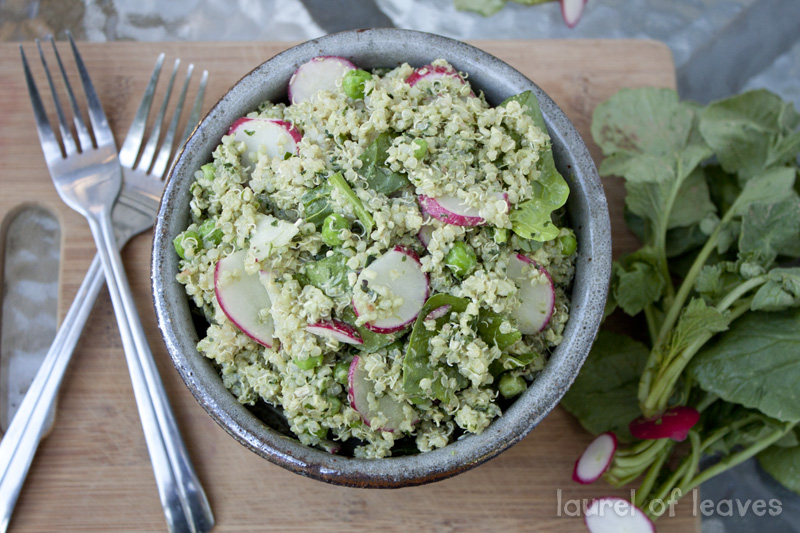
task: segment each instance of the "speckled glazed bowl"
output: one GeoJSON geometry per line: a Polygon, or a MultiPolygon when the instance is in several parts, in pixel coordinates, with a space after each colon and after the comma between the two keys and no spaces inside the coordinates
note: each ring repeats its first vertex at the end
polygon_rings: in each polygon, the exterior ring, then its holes
{"type": "Polygon", "coordinates": [[[601,321],[606,297],[611,263],[610,223],[604,192],[587,148],[566,116],[540,88],[501,60],[467,44],[431,34],[395,29],[372,29],[333,34],[300,44],[263,63],[232,87],[207,115],[187,143],[173,169],[163,197],[155,231],[152,265],[153,292],[159,327],[176,368],[200,404],[235,439],[259,455],[298,474],[341,485],[364,487],[398,487],[422,484],[447,478],[483,463],[521,440],[554,408],[573,381],[587,355],[601,321]],[[338,456],[305,446],[281,431],[279,422],[263,412],[258,417],[226,390],[213,364],[195,349],[199,338],[184,288],[175,279],[179,263],[171,242],[189,223],[190,188],[194,174],[210,157],[231,123],[265,100],[285,101],[287,82],[296,67],[318,55],[343,55],[361,68],[392,67],[405,62],[418,67],[444,57],[460,71],[468,73],[472,87],[484,92],[489,103],[496,106],[507,97],[530,89],[536,93],[552,139],[556,164],[571,186],[568,213],[579,242],[577,265],[571,299],[571,314],[564,333],[564,339],[528,390],[482,433],[465,437],[443,448],[425,454],[372,460],[338,456]]]}

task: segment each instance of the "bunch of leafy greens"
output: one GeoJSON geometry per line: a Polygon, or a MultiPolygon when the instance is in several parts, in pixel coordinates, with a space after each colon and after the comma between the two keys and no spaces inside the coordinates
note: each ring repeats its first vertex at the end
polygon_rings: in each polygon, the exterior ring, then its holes
{"type": "Polygon", "coordinates": [[[613,431],[623,443],[603,477],[615,486],[641,479],[635,502],[652,516],[664,507],[647,505],[652,501],[681,497],[707,479],[756,455],[766,471],[788,488],[800,493],[800,280],[800,197],[797,191],[800,115],[792,106],[766,90],[752,91],[703,106],[681,101],[672,89],[624,89],[595,109],[591,134],[605,155],[599,173],[624,177],[626,221],[643,245],[614,263],[607,314],[618,310],[641,319],[642,332],[636,339],[602,330],[585,365],[562,404],[593,434],[613,431]],[[668,409],[681,405],[693,407],[702,414],[683,445],[668,439],[636,440],[627,429],[633,418],[656,419],[668,409]]]}

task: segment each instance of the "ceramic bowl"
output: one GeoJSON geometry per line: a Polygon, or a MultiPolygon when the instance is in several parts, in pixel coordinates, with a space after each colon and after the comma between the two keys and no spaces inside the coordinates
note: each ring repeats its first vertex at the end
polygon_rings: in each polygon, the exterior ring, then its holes
{"type": "Polygon", "coordinates": [[[473,46],[434,34],[396,29],[370,29],[333,34],[297,45],[260,65],[234,85],[211,110],[187,142],[174,167],[164,194],[155,229],[152,260],[152,285],[159,327],[171,358],[189,389],[210,416],[240,443],[270,461],[299,474],[335,484],[362,487],[395,487],[416,485],[444,479],[474,467],[501,453],[527,435],[556,405],[575,378],[591,346],[603,315],[611,264],[610,223],[604,191],[587,148],[568,118],[538,86],[501,60],[473,46]],[[373,460],[339,456],[306,446],[285,433],[277,418],[263,412],[256,414],[238,402],[224,386],[212,362],[199,354],[195,347],[199,339],[190,304],[182,286],[175,279],[179,263],[171,242],[189,223],[190,188],[195,172],[211,159],[211,153],[234,120],[252,110],[263,100],[285,101],[288,80],[297,67],[314,56],[333,55],[346,57],[361,68],[393,67],[405,62],[418,67],[442,57],[468,76],[473,88],[483,91],[490,105],[497,105],[507,97],[530,89],[536,93],[551,137],[556,164],[572,189],[566,209],[579,243],[577,265],[571,297],[571,313],[562,341],[530,388],[481,434],[468,436],[435,451],[417,455],[373,460]]]}

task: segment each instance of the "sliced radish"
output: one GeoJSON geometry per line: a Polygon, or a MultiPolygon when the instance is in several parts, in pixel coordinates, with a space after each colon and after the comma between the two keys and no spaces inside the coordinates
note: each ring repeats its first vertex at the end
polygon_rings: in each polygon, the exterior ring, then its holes
{"type": "Polygon", "coordinates": [[[510,259],[507,271],[509,278],[513,280],[519,288],[519,296],[521,303],[515,314],[519,331],[526,336],[541,332],[547,325],[554,311],[555,301],[555,291],[553,282],[547,270],[525,255],[517,254],[510,259]],[[530,268],[536,268],[540,274],[539,283],[531,284],[530,268]]]}
{"type": "MultiPolygon", "coordinates": [[[[413,86],[423,80],[433,81],[447,77],[458,79],[462,84],[466,85],[467,83],[457,71],[451,67],[441,65],[437,66],[431,65],[426,65],[415,70],[406,80],[409,86],[413,86]]],[[[475,96],[473,92],[469,91],[471,96],[475,96]]]]}
{"type": "MultiPolygon", "coordinates": [[[[348,377],[348,398],[352,408],[358,412],[366,424],[376,430],[381,431],[393,432],[399,429],[406,417],[403,404],[386,394],[377,399],[378,404],[377,409],[371,409],[369,405],[368,396],[375,393],[374,384],[369,378],[367,373],[360,363],[361,358],[355,355],[350,367],[348,377]],[[373,426],[375,420],[380,414],[387,422],[380,427],[373,426]]],[[[412,424],[416,423],[415,419],[412,424]]]]}
{"type": "Polygon", "coordinates": [[[432,238],[432,234],[434,230],[433,225],[427,224],[421,227],[419,231],[417,236],[423,246],[427,249],[429,245],[432,238]]]}
{"type": "Polygon", "coordinates": [[[325,451],[333,455],[338,454],[341,450],[341,444],[327,439],[322,439],[318,445],[321,448],[325,451]]]}
{"type": "MultiPolygon", "coordinates": [[[[386,334],[399,331],[415,320],[427,299],[429,292],[428,276],[422,270],[419,258],[412,250],[402,246],[396,246],[378,258],[366,268],[362,270],[357,279],[357,286],[385,286],[396,295],[402,296],[403,302],[392,316],[366,323],[365,327],[373,332],[386,334]]],[[[371,310],[362,306],[368,306],[372,303],[361,303],[362,307],[360,310],[354,298],[354,310],[357,316],[362,315],[371,310]]]]}
{"type": "Polygon", "coordinates": [[[574,467],[573,476],[573,480],[582,484],[590,484],[597,480],[608,468],[610,465],[617,446],[617,440],[615,435],[609,432],[600,435],[591,442],[576,462],[574,467]]]}
{"type": "Polygon", "coordinates": [[[333,319],[334,320],[325,320],[306,326],[306,330],[315,335],[337,340],[342,343],[357,345],[362,345],[363,341],[357,329],[351,325],[342,321],[333,319]]]}
{"type": "Polygon", "coordinates": [[[271,308],[271,302],[266,289],[261,282],[259,274],[247,274],[244,265],[247,250],[240,250],[218,261],[215,268],[214,280],[215,294],[220,307],[229,320],[246,335],[266,347],[272,348],[274,341],[274,326],[271,314],[262,319],[261,315],[262,310],[271,308]]]}
{"type": "Polygon", "coordinates": [[[258,214],[255,217],[255,227],[251,235],[249,245],[256,260],[261,261],[268,257],[274,249],[288,244],[299,232],[299,228],[294,224],[274,217],[270,215],[258,214]]]}
{"type": "Polygon", "coordinates": [[[257,163],[260,147],[265,147],[267,155],[272,158],[277,157],[283,157],[288,153],[292,154],[297,153],[297,144],[303,137],[292,123],[275,119],[251,118],[244,117],[235,121],[229,128],[228,135],[233,135],[236,142],[244,142],[246,146],[245,155],[250,163],[257,163]]]}
{"type": "Polygon", "coordinates": [[[579,21],[582,15],[585,6],[588,0],[560,0],[562,15],[563,19],[568,27],[573,28],[579,21]]]}
{"type": "Polygon", "coordinates": [[[425,320],[435,320],[442,317],[446,316],[450,310],[452,306],[448,304],[449,305],[444,305],[433,310],[426,316],[425,320]]]}
{"type": "MultiPolygon", "coordinates": [[[[462,200],[455,196],[441,196],[436,198],[420,195],[418,200],[424,213],[441,221],[449,224],[461,226],[476,226],[484,224],[486,222],[484,218],[480,216],[479,210],[465,204],[462,200]]],[[[506,193],[495,193],[496,199],[502,199],[508,202],[506,193]]]]}
{"type": "Polygon", "coordinates": [[[695,408],[687,406],[677,406],[668,410],[658,418],[648,419],[642,418],[638,418],[632,421],[629,425],[629,429],[632,435],[638,439],[648,440],[669,438],[678,441],[682,441],[687,437],[689,432],[699,420],[700,414],[695,408]]]}
{"type": "Polygon", "coordinates": [[[320,56],[312,59],[300,66],[293,74],[288,85],[288,91],[289,99],[292,104],[310,100],[321,91],[335,92],[341,84],[342,79],[346,73],[357,68],[353,63],[341,57],[335,56],[320,56]]]}
{"type": "Polygon", "coordinates": [[[585,523],[590,533],[655,533],[656,529],[654,525],[644,512],[629,501],[616,497],[604,497],[591,500],[584,516],[585,523]]]}
{"type": "Polygon", "coordinates": [[[262,270],[258,273],[262,280],[262,284],[265,288],[271,301],[276,301],[280,296],[280,288],[277,283],[276,276],[275,272],[262,270]]]}

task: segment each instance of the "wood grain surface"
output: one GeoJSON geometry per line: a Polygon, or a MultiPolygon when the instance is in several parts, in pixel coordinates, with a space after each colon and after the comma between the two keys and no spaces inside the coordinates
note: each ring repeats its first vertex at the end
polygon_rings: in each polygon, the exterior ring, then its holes
{"type": "MultiPolygon", "coordinates": [[[[213,422],[194,399],[173,368],[157,329],[150,294],[149,269],[151,234],[137,237],[122,253],[147,333],[194,464],[209,496],[220,532],[377,530],[418,531],[584,531],[575,501],[608,494],[629,496],[628,490],[613,490],[602,482],[585,488],[571,481],[573,462],[591,438],[559,407],[523,441],[490,462],[459,476],[427,486],[385,491],[343,488],[307,479],[277,467],[242,447],[213,422]]],[[[165,526],[108,295],[102,291],[63,384],[54,428],[40,446],[11,523],[11,531],[162,531],[165,526]]],[[[513,65],[547,91],[577,126],[597,162],[600,155],[588,132],[594,106],[623,87],[650,86],[675,87],[675,74],[671,54],[665,46],[647,41],[573,41],[490,41],[473,43],[513,65]]],[[[4,44],[0,46],[0,164],[3,186],[0,205],[3,226],[19,207],[36,203],[52,211],[61,223],[62,245],[60,313],[65,312],[94,254],[94,245],[84,220],[61,203],[52,186],[41,153],[16,45],[4,44]]],[[[286,43],[119,43],[80,43],[82,53],[120,144],[127,130],[158,52],[167,52],[167,64],[177,57],[211,73],[204,107],[208,109],[228,88],[251,69],[290,45],[286,43]]],[[[622,184],[608,179],[605,184],[611,210],[615,255],[636,245],[622,223],[622,184]]],[[[689,498],[676,507],[676,516],[659,521],[660,532],[700,531],[689,498]]],[[[41,86],[45,83],[33,43],[23,44],[41,86]]],[[[69,58],[66,47],[59,43],[65,59],[69,58]]]]}

